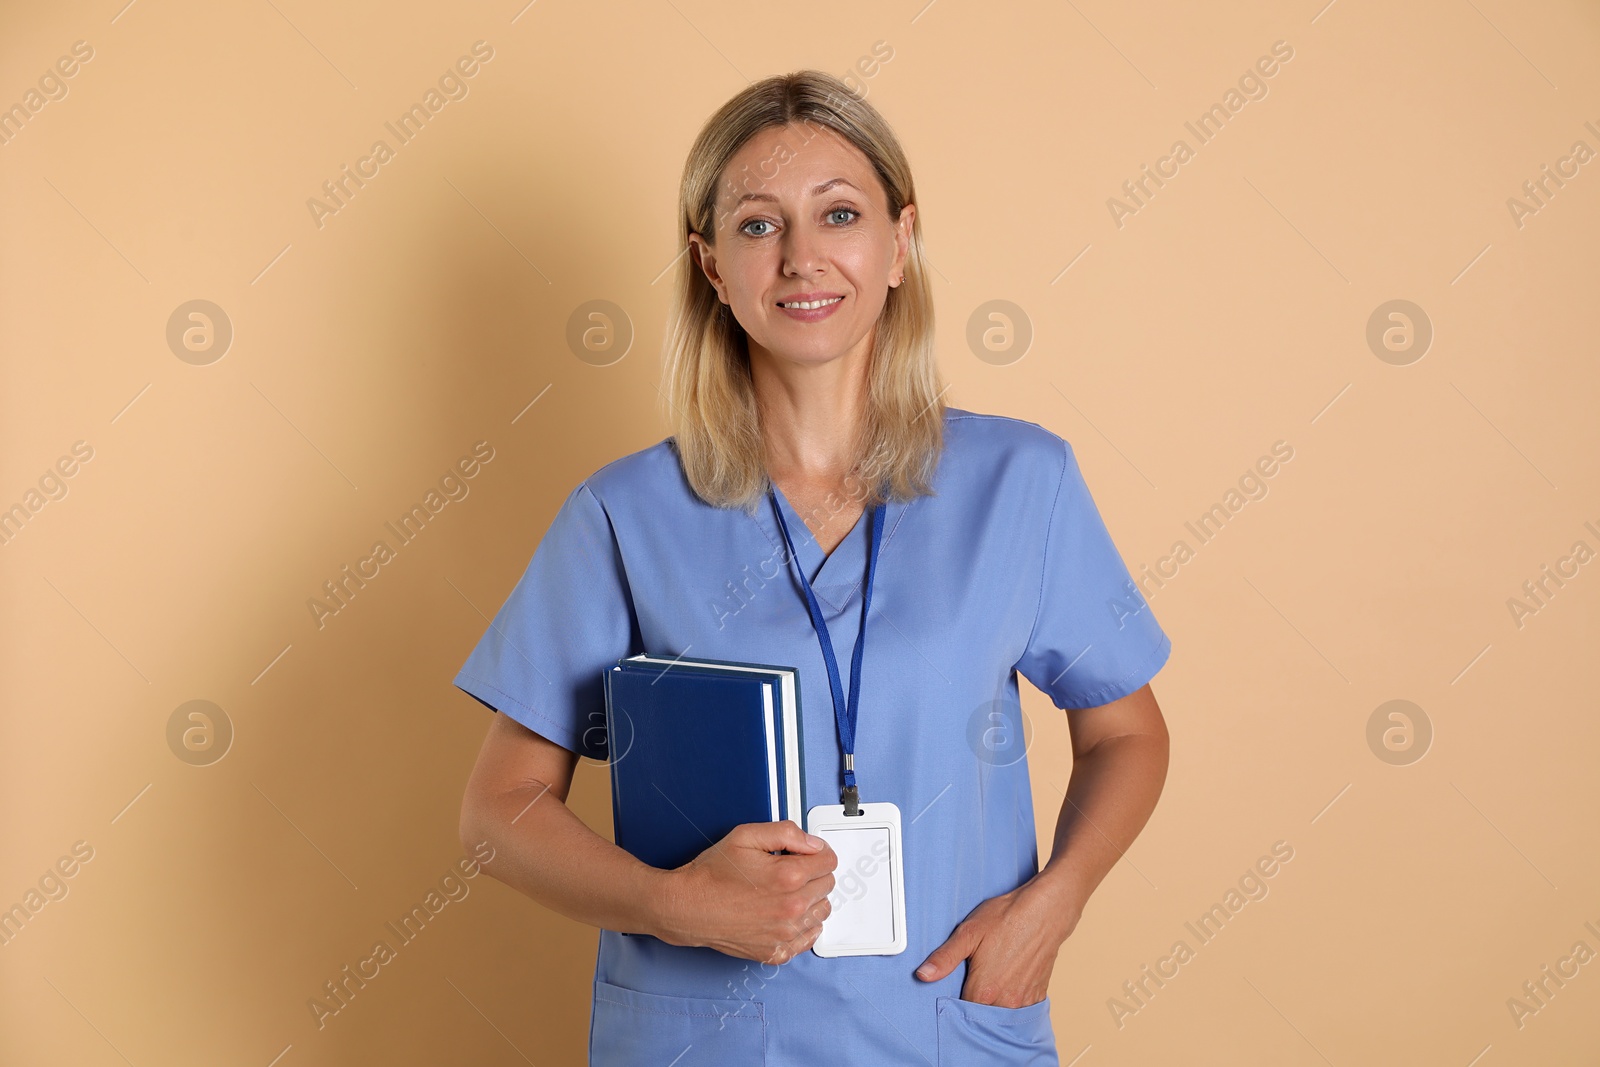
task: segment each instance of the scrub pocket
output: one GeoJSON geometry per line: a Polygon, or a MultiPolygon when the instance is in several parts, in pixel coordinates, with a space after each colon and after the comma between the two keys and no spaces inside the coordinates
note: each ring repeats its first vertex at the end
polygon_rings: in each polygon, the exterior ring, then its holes
{"type": "Polygon", "coordinates": [[[596,979],[589,1049],[590,1067],[714,1067],[763,1067],[765,1060],[765,1023],[763,1002],[750,1000],[678,997],[637,991],[596,979]]]}
{"type": "Polygon", "coordinates": [[[1060,1067],[1051,1023],[1049,998],[1033,1005],[1011,1008],[965,1001],[956,996],[939,996],[937,1000],[938,1067],[1060,1067]]]}

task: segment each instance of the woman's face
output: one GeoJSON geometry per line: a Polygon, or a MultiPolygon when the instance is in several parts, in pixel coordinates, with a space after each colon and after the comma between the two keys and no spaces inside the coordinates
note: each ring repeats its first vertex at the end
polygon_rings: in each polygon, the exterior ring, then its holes
{"type": "Polygon", "coordinates": [[[849,357],[865,359],[891,282],[901,280],[915,209],[907,204],[898,220],[890,218],[885,193],[868,159],[857,149],[825,126],[793,125],[759,132],[729,161],[717,193],[714,247],[698,234],[690,234],[691,247],[706,274],[749,337],[751,359],[770,357],[811,366],[849,357]],[[788,309],[782,305],[799,300],[834,302],[814,310],[788,309]]]}

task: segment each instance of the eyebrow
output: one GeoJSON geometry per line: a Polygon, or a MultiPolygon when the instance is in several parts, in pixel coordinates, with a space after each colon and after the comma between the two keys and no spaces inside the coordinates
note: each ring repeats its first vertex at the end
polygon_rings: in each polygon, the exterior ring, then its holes
{"type": "MultiPolygon", "coordinates": [[[[820,184],[811,190],[810,195],[814,197],[819,196],[835,186],[842,184],[854,189],[859,193],[861,191],[844,177],[837,177],[820,184]]],[[[769,193],[747,192],[734,204],[731,210],[735,210],[748,201],[761,201],[776,202],[778,198],[769,193]]]]}

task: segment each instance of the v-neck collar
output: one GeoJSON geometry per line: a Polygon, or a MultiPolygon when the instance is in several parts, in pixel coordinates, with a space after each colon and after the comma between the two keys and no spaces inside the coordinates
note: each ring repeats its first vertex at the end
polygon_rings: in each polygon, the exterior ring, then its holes
{"type": "MultiPolygon", "coordinates": [[[[773,491],[795,544],[797,561],[811,583],[818,598],[836,611],[841,610],[856,597],[865,578],[867,540],[870,535],[870,509],[865,509],[847,534],[831,552],[825,554],[809,527],[777,486],[773,484],[773,491]]],[[[777,547],[784,546],[781,533],[769,499],[759,508],[760,525],[777,547]]],[[[890,501],[885,508],[883,544],[880,548],[880,568],[883,552],[903,505],[890,501]]]]}

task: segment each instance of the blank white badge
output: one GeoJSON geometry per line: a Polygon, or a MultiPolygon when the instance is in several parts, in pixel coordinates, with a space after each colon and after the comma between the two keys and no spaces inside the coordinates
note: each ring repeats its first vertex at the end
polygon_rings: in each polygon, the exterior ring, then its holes
{"type": "Polygon", "coordinates": [[[818,805],[807,813],[807,831],[827,841],[836,854],[835,887],[828,895],[832,908],[811,951],[821,957],[900,954],[907,946],[900,809],[891,802],[860,803],[860,816],[845,816],[843,805],[818,805]]]}

